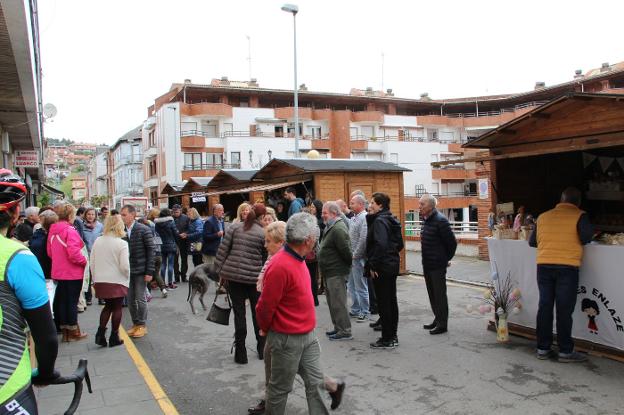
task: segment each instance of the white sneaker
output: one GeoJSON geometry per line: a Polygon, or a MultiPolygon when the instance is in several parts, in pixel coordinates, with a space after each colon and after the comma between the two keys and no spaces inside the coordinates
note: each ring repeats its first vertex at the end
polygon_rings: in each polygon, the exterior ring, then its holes
{"type": "Polygon", "coordinates": [[[167,290],[164,287],[161,291],[162,295],[163,298],[167,298],[168,294],[167,290]]]}

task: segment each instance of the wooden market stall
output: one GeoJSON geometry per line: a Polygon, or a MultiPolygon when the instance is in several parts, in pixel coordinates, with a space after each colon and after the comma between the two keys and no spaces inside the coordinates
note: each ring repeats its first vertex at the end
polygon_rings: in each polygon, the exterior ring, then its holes
{"type": "Polygon", "coordinates": [[[196,208],[198,212],[201,216],[209,216],[208,202],[207,198],[204,194],[208,185],[209,185],[213,177],[190,177],[182,188],[180,192],[182,195],[182,204],[185,206],[196,208]]]}
{"type": "Polygon", "coordinates": [[[235,217],[238,205],[244,201],[250,200],[248,192],[233,192],[239,189],[250,186],[253,183],[252,178],[258,170],[228,169],[222,169],[212,179],[206,188],[208,201],[208,208],[211,213],[213,204],[221,203],[224,207],[226,217],[231,218],[235,217]]]}
{"type": "MultiPolygon", "coordinates": [[[[283,189],[289,186],[297,188],[297,197],[315,199],[326,201],[341,199],[346,201],[354,190],[363,190],[368,200],[376,192],[385,192],[391,199],[391,211],[401,222],[404,229],[405,221],[403,173],[410,170],[394,164],[370,160],[332,159],[273,159],[253,176],[253,181],[260,182],[247,188],[254,201],[269,192],[279,189],[283,194],[283,189]]],[[[401,272],[405,272],[405,249],[402,254],[401,272]]]]}
{"type": "MultiPolygon", "coordinates": [[[[475,161],[478,166],[477,174],[480,181],[479,229],[487,230],[487,213],[497,206],[513,204],[515,211],[520,206],[525,206],[527,212],[536,217],[557,204],[562,190],[571,185],[583,190],[582,209],[586,211],[595,227],[607,235],[585,247],[574,320],[573,335],[580,349],[598,351],[617,358],[624,358],[624,291],[621,287],[624,264],[624,245],[606,245],[619,241],[613,234],[624,231],[624,95],[575,93],[557,99],[507,123],[463,146],[485,150],[476,157],[464,159],[458,162],[475,161]],[[594,301],[600,309],[595,321],[599,330],[589,330],[588,317],[581,309],[583,299],[594,301]]],[[[509,317],[511,331],[531,336],[534,332],[539,295],[536,280],[536,250],[529,247],[526,240],[511,240],[484,238],[484,249],[488,250],[491,264],[496,266],[501,276],[509,274],[523,292],[521,313],[509,317]]]]}

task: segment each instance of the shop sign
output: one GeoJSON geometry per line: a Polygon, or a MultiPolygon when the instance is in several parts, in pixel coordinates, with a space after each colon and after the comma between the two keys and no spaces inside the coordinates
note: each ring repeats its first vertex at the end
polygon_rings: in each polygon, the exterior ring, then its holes
{"type": "Polygon", "coordinates": [[[14,167],[33,168],[38,168],[40,164],[39,161],[39,154],[37,150],[30,151],[16,150],[14,156],[14,167]]]}
{"type": "Polygon", "coordinates": [[[192,192],[191,194],[192,202],[197,203],[204,202],[205,204],[206,200],[206,197],[204,192],[192,192]]]}
{"type": "Polygon", "coordinates": [[[497,214],[513,215],[514,213],[514,206],[513,202],[507,202],[509,203],[505,203],[497,204],[496,209],[497,214]]]}
{"type": "Polygon", "coordinates": [[[478,180],[478,195],[479,199],[488,199],[489,197],[489,179],[485,178],[483,178],[478,180]]]}

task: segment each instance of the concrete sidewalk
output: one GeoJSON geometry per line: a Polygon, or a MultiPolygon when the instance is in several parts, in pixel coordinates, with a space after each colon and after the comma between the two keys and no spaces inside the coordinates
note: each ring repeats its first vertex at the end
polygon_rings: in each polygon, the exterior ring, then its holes
{"type": "MultiPolygon", "coordinates": [[[[84,415],[108,415],[116,413],[127,415],[133,414],[140,415],[165,413],[147,384],[154,381],[141,373],[130,355],[127,337],[124,345],[112,348],[105,348],[95,345],[94,339],[98,324],[101,307],[95,304],[79,315],[79,322],[83,331],[90,335],[84,340],[72,343],[60,343],[56,367],[63,375],[69,375],[75,370],[81,357],[88,360],[88,368],[94,393],[89,394],[85,385],[77,414],[84,415]]],[[[74,388],[73,384],[35,388],[40,415],[63,414],[72,400],[74,388]]],[[[126,307],[123,313],[127,313],[126,307]]]]}

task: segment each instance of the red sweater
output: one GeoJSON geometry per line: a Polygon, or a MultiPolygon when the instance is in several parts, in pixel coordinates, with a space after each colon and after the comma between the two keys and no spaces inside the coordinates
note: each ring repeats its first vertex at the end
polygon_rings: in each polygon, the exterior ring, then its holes
{"type": "Polygon", "coordinates": [[[256,316],[260,329],[265,332],[272,331],[285,334],[305,334],[314,330],[316,323],[314,302],[311,290],[309,271],[303,257],[299,256],[287,246],[273,256],[265,272],[263,290],[256,306],[256,316]]]}

